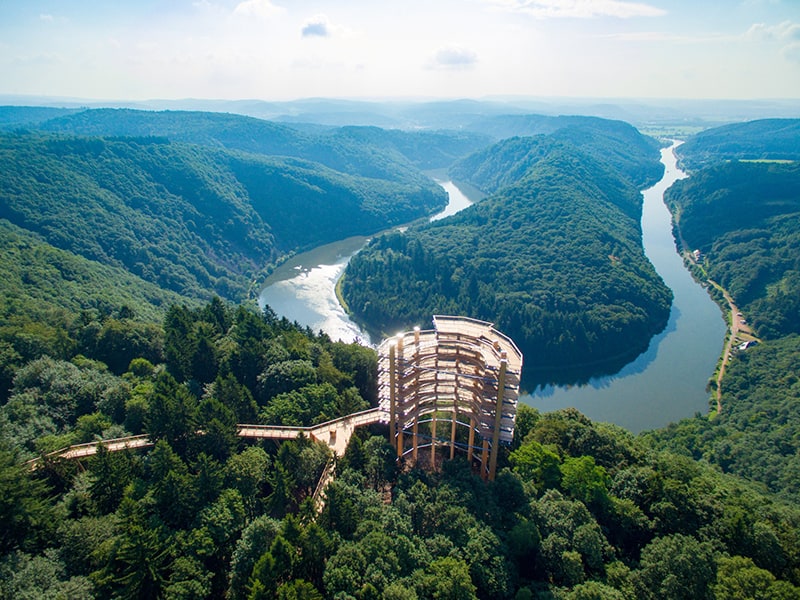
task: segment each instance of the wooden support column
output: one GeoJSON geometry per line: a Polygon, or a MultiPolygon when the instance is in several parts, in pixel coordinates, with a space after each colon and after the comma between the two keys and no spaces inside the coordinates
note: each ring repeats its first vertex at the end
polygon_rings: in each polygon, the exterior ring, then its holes
{"type": "MultiPolygon", "coordinates": [[[[414,353],[415,377],[414,410],[418,411],[419,405],[420,368],[420,330],[419,326],[414,326],[414,339],[415,349],[414,353]]],[[[412,460],[415,465],[418,458],[418,421],[419,413],[414,417],[413,428],[412,451],[412,460]]]]}
{"type": "Polygon", "coordinates": [[[486,480],[488,474],[487,467],[487,462],[489,451],[489,440],[484,438],[483,443],[481,462],[481,479],[486,480]]]}
{"type": "Polygon", "coordinates": [[[473,458],[473,449],[475,438],[475,433],[476,423],[474,417],[470,417],[470,425],[468,441],[468,449],[467,460],[471,465],[473,458]]]}
{"type": "Polygon", "coordinates": [[[454,386],[453,407],[451,413],[450,451],[449,456],[450,460],[454,459],[455,453],[455,444],[458,406],[459,388],[458,370],[459,368],[458,360],[456,358],[456,367],[455,365],[456,373],[454,379],[454,386]]]}
{"type": "Polygon", "coordinates": [[[503,402],[507,365],[507,358],[502,358],[500,362],[500,369],[497,386],[497,398],[495,410],[495,418],[490,462],[489,469],[489,480],[493,481],[495,477],[497,461],[497,456],[499,449],[499,440],[500,430],[503,408],[503,402]]]}
{"type": "Polygon", "coordinates": [[[389,440],[391,445],[396,448],[395,432],[396,430],[396,348],[394,342],[389,345],[389,387],[390,405],[389,428],[389,440]]]}
{"type": "MultiPolygon", "coordinates": [[[[396,348],[397,352],[396,361],[399,375],[403,375],[405,370],[404,349],[403,333],[397,335],[397,343],[396,348]]],[[[404,418],[398,418],[397,433],[396,454],[398,458],[402,457],[404,450],[404,441],[403,437],[405,425],[404,418]]],[[[396,380],[397,386],[397,402],[395,410],[402,416],[407,408],[407,404],[404,390],[402,384],[399,380],[396,380]],[[399,404],[403,404],[403,411],[399,410],[399,404]]]]}
{"type": "Polygon", "coordinates": [[[398,459],[402,457],[404,450],[404,430],[400,427],[398,427],[397,434],[397,444],[396,453],[398,459]]]}

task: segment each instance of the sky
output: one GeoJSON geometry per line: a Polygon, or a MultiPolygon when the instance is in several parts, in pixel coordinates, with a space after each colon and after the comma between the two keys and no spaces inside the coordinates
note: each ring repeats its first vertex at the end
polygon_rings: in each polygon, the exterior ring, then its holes
{"type": "Polygon", "coordinates": [[[512,96],[596,98],[800,99],[800,0],[135,0],[0,0],[0,94],[53,96],[105,100],[183,99],[188,98],[286,100],[314,97],[380,99],[482,98],[512,96]]]}

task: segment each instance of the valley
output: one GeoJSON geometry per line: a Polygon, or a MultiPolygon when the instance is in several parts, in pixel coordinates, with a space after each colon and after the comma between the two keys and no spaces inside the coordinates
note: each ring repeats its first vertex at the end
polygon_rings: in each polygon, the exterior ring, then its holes
{"type": "Polygon", "coordinates": [[[619,120],[522,114],[473,117],[468,131],[401,131],[304,123],[293,127],[230,114],[0,107],[0,265],[0,596],[88,598],[434,598],[730,598],[746,587],[750,598],[800,596],[798,450],[800,425],[797,164],[790,152],[797,120],[765,120],[708,131],[670,149],[619,120]],[[497,448],[497,478],[484,483],[460,453],[431,453],[430,469],[400,461],[372,410],[378,402],[378,357],[353,328],[325,330],[328,313],[340,311],[333,288],[343,270],[342,293],[357,320],[379,334],[422,323],[433,314],[462,313],[496,322],[524,346],[534,395],[519,403],[510,442],[497,448]],[[711,278],[727,290],[762,343],[733,354],[716,390],[705,389],[724,338],[723,296],[697,284],[711,278]],[[450,181],[467,182],[484,193],[458,211],[446,204],[450,181]],[[688,249],[701,251],[703,264],[683,266],[669,225],[673,218],[688,249]],[[366,415],[347,443],[332,423],[350,427],[349,414],[366,415]],[[109,452],[100,441],[130,438],[132,448],[109,452]],[[708,400],[718,390],[723,411],[708,410],[708,400]],[[430,180],[430,169],[446,169],[450,179],[430,180]],[[268,295],[285,283],[283,300],[268,295]]]}

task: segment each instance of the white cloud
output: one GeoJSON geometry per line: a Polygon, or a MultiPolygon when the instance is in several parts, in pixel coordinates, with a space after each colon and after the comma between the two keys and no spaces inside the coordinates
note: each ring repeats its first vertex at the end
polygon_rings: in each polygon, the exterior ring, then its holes
{"type": "Polygon", "coordinates": [[[324,15],[316,15],[308,20],[303,27],[301,33],[302,37],[329,37],[332,33],[330,25],[326,16],[324,15]]]}
{"type": "Polygon", "coordinates": [[[769,26],[763,23],[757,23],[752,25],[744,35],[744,39],[756,42],[775,42],[783,46],[780,53],[789,61],[795,63],[800,63],[800,24],[789,21],[785,21],[775,26],[769,26]]]}
{"type": "Polygon", "coordinates": [[[624,18],[639,17],[653,17],[666,15],[666,11],[660,8],[643,3],[624,0],[484,0],[490,4],[502,10],[529,15],[535,18],[585,18],[608,17],[624,18]]]}
{"type": "Polygon", "coordinates": [[[627,32],[608,34],[602,34],[596,37],[601,38],[626,42],[648,42],[678,44],[710,44],[731,43],[739,40],[740,36],[716,33],[695,34],[693,35],[653,31],[640,31],[638,32],[627,32]]]}
{"type": "Polygon", "coordinates": [[[243,0],[234,9],[234,15],[267,19],[282,13],[284,9],[275,5],[269,0],[243,0]]]}
{"type": "Polygon", "coordinates": [[[747,38],[758,40],[796,40],[800,41],[800,24],[787,21],[774,26],[769,26],[763,23],[756,23],[751,26],[746,34],[747,38]]]}
{"type": "Polygon", "coordinates": [[[478,57],[476,53],[463,47],[456,45],[448,45],[437,50],[430,63],[431,68],[437,69],[454,70],[460,70],[469,69],[475,66],[478,61],[478,57]]]}
{"type": "Polygon", "coordinates": [[[52,14],[40,14],[38,18],[42,21],[49,22],[53,22],[54,18],[52,14]]]}

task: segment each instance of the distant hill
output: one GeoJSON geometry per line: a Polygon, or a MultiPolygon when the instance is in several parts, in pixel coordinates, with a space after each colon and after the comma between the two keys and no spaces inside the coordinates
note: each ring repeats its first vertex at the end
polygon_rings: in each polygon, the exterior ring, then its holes
{"type": "Polygon", "coordinates": [[[241,301],[254,275],[286,253],[357,234],[367,234],[429,214],[445,204],[445,194],[438,185],[420,175],[405,179],[383,180],[340,174],[319,164],[292,158],[269,157],[195,145],[173,143],[161,137],[107,139],[34,133],[0,134],[0,217],[37,234],[50,245],[105,264],[120,267],[163,288],[196,298],[208,298],[212,294],[241,301]]]}
{"type": "MultiPolygon", "coordinates": [[[[493,195],[450,218],[378,238],[349,261],[341,291],[354,315],[373,329],[386,332],[413,325],[424,325],[432,314],[463,314],[490,321],[516,341],[526,356],[526,375],[533,380],[558,369],[581,367],[584,373],[605,369],[644,350],[653,334],[665,326],[672,296],[642,252],[641,239],[641,195],[638,187],[652,183],[662,174],[657,145],[626,125],[629,144],[597,133],[599,123],[588,123],[586,127],[571,126],[546,136],[512,138],[468,158],[451,169],[454,177],[463,178],[493,195]]],[[[610,132],[620,129],[620,124],[609,124],[610,132]]]]}
{"type": "Polygon", "coordinates": [[[186,111],[147,111],[124,109],[93,109],[69,114],[38,124],[37,129],[88,136],[161,136],[171,140],[278,156],[289,156],[320,163],[340,172],[393,181],[419,181],[423,178],[418,169],[442,168],[491,142],[487,137],[476,133],[422,132],[389,131],[373,127],[362,128],[356,127],[335,128],[322,132],[303,131],[281,124],[236,114],[186,111]]]}
{"type": "MultiPolygon", "coordinates": [[[[492,121],[508,131],[520,130],[520,136],[538,136],[534,139],[527,137],[512,137],[461,160],[451,168],[451,174],[454,179],[467,182],[487,193],[493,193],[524,178],[527,173],[536,167],[537,163],[548,156],[560,145],[563,152],[578,146],[583,155],[600,164],[606,165],[627,179],[633,186],[640,188],[661,177],[663,168],[661,164],[652,160],[659,145],[654,139],[643,136],[629,124],[618,121],[611,121],[588,117],[548,117],[529,115],[518,117],[500,117],[492,121]]],[[[619,207],[627,211],[638,211],[641,203],[637,200],[631,205],[619,207]]]]}
{"type": "Polygon", "coordinates": [[[0,106],[0,129],[22,128],[31,126],[35,126],[46,121],[80,111],[82,109],[75,109],[48,107],[27,106],[0,106]]]}
{"type": "Polygon", "coordinates": [[[800,119],[764,119],[716,127],[703,131],[691,137],[677,149],[679,164],[682,168],[692,171],[717,162],[732,160],[800,160],[800,146],[797,141],[800,137],[800,119]]]}

